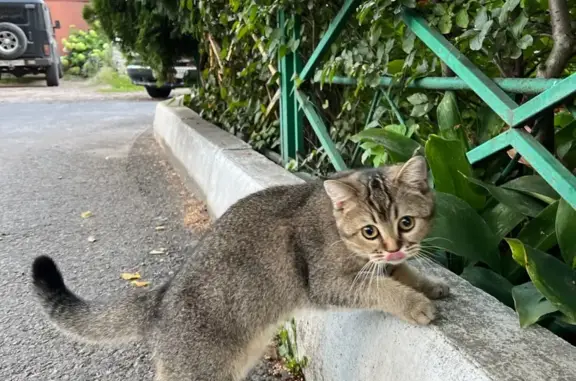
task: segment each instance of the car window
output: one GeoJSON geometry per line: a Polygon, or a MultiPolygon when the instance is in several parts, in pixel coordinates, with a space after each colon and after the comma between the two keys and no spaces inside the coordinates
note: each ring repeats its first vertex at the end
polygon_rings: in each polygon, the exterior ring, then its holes
{"type": "Polygon", "coordinates": [[[26,9],[22,6],[8,5],[4,5],[0,4],[0,22],[6,22],[23,25],[24,24],[28,24],[28,13],[26,9]]]}

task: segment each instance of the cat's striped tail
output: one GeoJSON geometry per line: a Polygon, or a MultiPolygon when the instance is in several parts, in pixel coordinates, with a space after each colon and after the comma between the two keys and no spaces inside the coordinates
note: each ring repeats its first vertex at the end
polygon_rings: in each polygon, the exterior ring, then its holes
{"type": "Polygon", "coordinates": [[[162,289],[149,291],[140,295],[136,295],[112,302],[102,303],[84,301],[67,288],[59,269],[51,258],[46,256],[39,256],[33,261],[32,270],[33,286],[50,321],[63,331],[84,342],[103,343],[122,343],[140,340],[147,329],[163,294],[162,289]]]}

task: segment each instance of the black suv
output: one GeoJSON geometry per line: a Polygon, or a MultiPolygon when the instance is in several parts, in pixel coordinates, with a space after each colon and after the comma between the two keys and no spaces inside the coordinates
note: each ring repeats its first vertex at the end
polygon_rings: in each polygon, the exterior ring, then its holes
{"type": "Polygon", "coordinates": [[[55,29],[60,28],[59,20],[53,25],[48,7],[43,0],[0,0],[0,73],[10,73],[17,77],[21,77],[27,74],[46,74],[47,86],[59,86],[59,80],[63,75],[62,67],[58,53],[55,35],[55,29]]]}

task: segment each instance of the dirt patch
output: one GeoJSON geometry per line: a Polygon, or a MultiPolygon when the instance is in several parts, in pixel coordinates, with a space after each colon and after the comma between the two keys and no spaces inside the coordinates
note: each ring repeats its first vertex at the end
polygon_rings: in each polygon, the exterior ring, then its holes
{"type": "Polygon", "coordinates": [[[185,202],[184,209],[184,224],[187,228],[192,230],[200,234],[204,233],[207,230],[211,223],[211,220],[209,216],[207,207],[205,203],[195,198],[190,198],[185,202]]]}

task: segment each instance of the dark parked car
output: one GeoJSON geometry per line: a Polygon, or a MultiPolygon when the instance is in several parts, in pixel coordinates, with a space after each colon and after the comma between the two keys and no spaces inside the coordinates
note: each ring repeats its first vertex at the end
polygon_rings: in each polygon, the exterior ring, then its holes
{"type": "Polygon", "coordinates": [[[188,81],[194,81],[198,79],[198,74],[196,66],[192,64],[192,60],[184,59],[179,60],[174,68],[175,72],[174,79],[171,81],[163,83],[159,85],[153,70],[149,66],[143,65],[140,59],[136,57],[127,67],[127,73],[133,84],[137,85],[144,86],[149,95],[153,98],[168,98],[173,88],[185,87],[188,81]]]}
{"type": "Polygon", "coordinates": [[[0,0],[0,74],[9,73],[17,77],[21,77],[27,74],[46,74],[47,86],[59,86],[59,80],[63,75],[63,70],[58,53],[55,29],[60,28],[59,20],[52,24],[50,12],[43,0],[0,0]]]}

